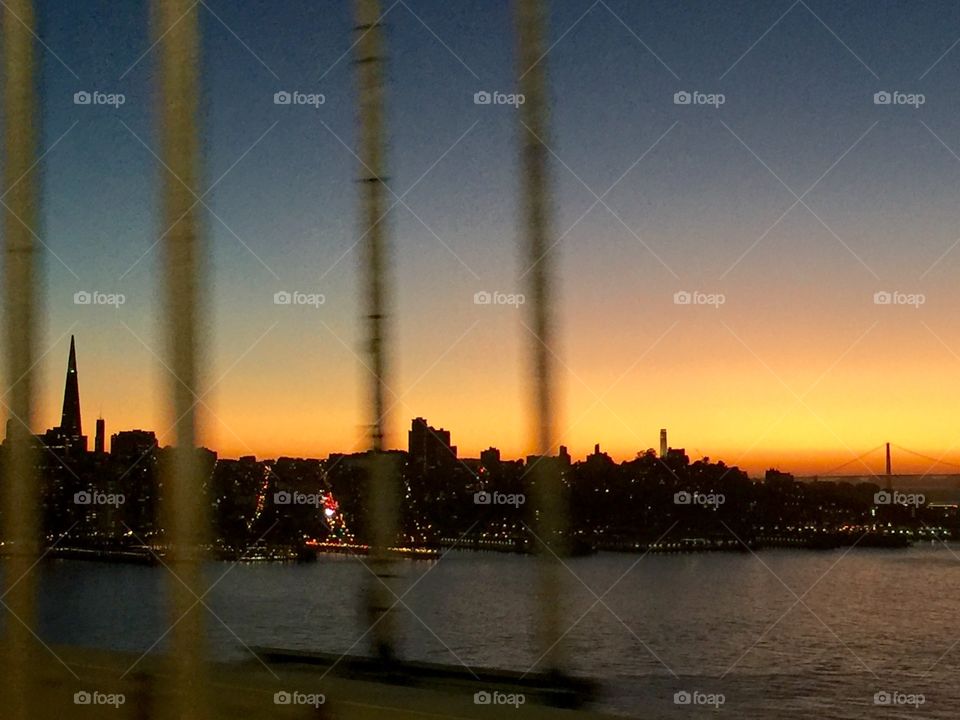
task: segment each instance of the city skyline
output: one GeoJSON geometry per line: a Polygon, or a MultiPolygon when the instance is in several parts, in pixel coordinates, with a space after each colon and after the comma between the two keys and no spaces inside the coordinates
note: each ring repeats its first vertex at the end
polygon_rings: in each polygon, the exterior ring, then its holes
{"type": "MultiPolygon", "coordinates": [[[[957,90],[951,80],[960,61],[949,27],[960,11],[950,3],[930,3],[919,10],[888,2],[878,13],[850,13],[810,4],[771,6],[615,2],[555,4],[550,20],[551,158],[557,216],[551,253],[558,275],[559,432],[573,453],[585,454],[598,439],[618,458],[629,458],[665,425],[694,453],[729,458],[755,473],[774,463],[807,472],[829,469],[888,439],[933,457],[958,460],[950,410],[960,402],[960,389],[947,381],[960,366],[960,331],[950,319],[960,293],[950,279],[959,260],[953,187],[960,177],[957,90]],[[877,292],[924,296],[923,305],[874,304],[877,292]],[[724,296],[720,306],[675,303],[679,292],[724,296]],[[676,94],[724,95],[720,105],[676,102],[676,94]],[[882,103],[874,95],[892,91],[921,104],[882,103]],[[903,23],[912,29],[901,36],[887,30],[903,23]]],[[[211,1],[201,11],[205,71],[206,189],[202,211],[210,236],[207,334],[208,382],[205,441],[231,455],[318,454],[360,445],[366,422],[359,405],[364,382],[355,197],[356,138],[347,7],[312,9],[290,1],[237,7],[211,1]],[[322,295],[322,305],[275,305],[276,292],[322,295]],[[323,104],[275,104],[277,92],[324,96],[323,104]]],[[[525,415],[524,350],[531,338],[522,306],[473,303],[476,292],[523,293],[527,269],[516,253],[516,111],[510,104],[476,104],[477,92],[515,93],[509,8],[424,2],[399,4],[390,10],[391,84],[387,99],[391,188],[404,201],[390,213],[395,279],[390,387],[402,398],[388,424],[394,446],[402,439],[402,416],[441,418],[471,455],[492,441],[515,457],[532,451],[525,415]]],[[[162,227],[152,199],[163,174],[150,117],[152,64],[145,7],[98,4],[65,10],[43,2],[42,162],[45,324],[37,348],[57,356],[70,333],[84,334],[90,407],[124,426],[165,427],[157,275],[162,227]],[[77,304],[76,293],[124,296],[122,305],[77,304]],[[92,52],[87,38],[100,36],[113,52],[92,52]]],[[[54,425],[59,403],[59,365],[47,356],[39,366],[37,425],[54,425]]],[[[931,465],[907,460],[917,473],[931,465]]]]}
{"type": "Polygon", "coordinates": [[[541,718],[693,717],[723,709],[736,718],[857,717],[910,710],[945,720],[956,714],[960,643],[953,627],[960,567],[960,382],[960,230],[960,2],[781,0],[348,0],[148,0],[144,2],[0,0],[4,358],[0,372],[0,692],[3,720],[91,715],[185,718],[306,716],[489,718],[508,708],[541,718]]]}
{"type": "MultiPolygon", "coordinates": [[[[820,550],[845,546],[900,548],[953,531],[957,521],[958,476],[911,476],[892,472],[890,443],[885,446],[885,472],[805,478],[772,467],[756,478],[718,458],[690,458],[685,449],[670,446],[667,428],[660,428],[660,446],[618,463],[596,443],[590,455],[576,460],[562,444],[557,452],[510,459],[492,445],[474,457],[461,456],[450,431],[419,416],[411,420],[406,449],[386,449],[401,485],[400,526],[384,540],[403,552],[433,556],[454,537],[477,549],[532,553],[539,536],[524,522],[522,509],[535,499],[545,477],[555,477],[571,520],[569,553],[584,555],[602,551],[738,550],[745,535],[749,547],[800,547],[820,550]],[[665,544],[652,540],[673,530],[681,537],[665,544]]],[[[318,551],[369,550],[378,525],[364,508],[374,487],[369,474],[377,452],[333,453],[327,457],[223,458],[212,448],[198,447],[193,454],[201,468],[197,480],[212,509],[215,545],[221,559],[265,558],[305,561],[318,551]]],[[[106,451],[106,420],[98,418],[93,452],[82,430],[80,380],[75,338],[71,336],[60,424],[32,437],[44,511],[43,532],[48,541],[71,534],[72,544],[51,547],[59,556],[151,562],[145,541],[164,547],[167,542],[156,513],[163,478],[177,452],[160,444],[154,430],[121,430],[112,434],[106,451]]],[[[23,433],[14,417],[0,446],[0,464],[9,462],[23,433]]]]}
{"type": "MultiPolygon", "coordinates": [[[[91,444],[83,431],[81,394],[75,335],[71,335],[62,400],[62,410],[60,423],[47,429],[45,433],[35,433],[48,447],[87,453],[91,444]]],[[[452,432],[442,427],[433,428],[423,416],[411,418],[411,428],[407,433],[406,451],[413,455],[415,446],[423,454],[430,454],[429,448],[443,446],[449,450],[454,461],[479,460],[489,451],[496,451],[497,457],[511,458],[510,453],[503,453],[497,442],[489,442],[479,449],[458,454],[458,446],[452,443],[452,432]]],[[[885,442],[886,456],[880,457],[881,445],[858,457],[851,458],[826,473],[809,473],[814,476],[823,474],[827,477],[850,477],[862,480],[890,474],[890,442],[885,442]],[[872,467],[878,457],[884,461],[884,467],[872,467]]],[[[570,448],[561,441],[553,454],[574,462],[602,454],[618,462],[628,462],[646,453],[663,458],[673,449],[686,456],[686,448],[674,448],[668,442],[668,428],[661,428],[658,435],[659,445],[650,444],[645,448],[639,447],[631,454],[620,457],[605,450],[601,452],[602,441],[595,442],[590,451],[570,453],[570,448]]],[[[952,466],[942,458],[925,457],[907,448],[899,447],[908,455],[898,455],[895,475],[918,474],[924,476],[941,475],[931,470],[940,465],[952,466]],[[929,463],[921,473],[911,473],[911,463],[929,463]]],[[[261,454],[247,452],[235,454],[221,453],[217,447],[202,443],[202,447],[214,451],[219,459],[227,459],[254,456],[259,459],[300,458],[310,459],[365,452],[366,448],[334,449],[320,454],[280,452],[261,454]]],[[[110,455],[117,436],[132,438],[146,433],[154,438],[152,442],[160,447],[164,446],[163,435],[143,424],[118,429],[110,434],[110,455]]],[[[96,421],[95,452],[106,452],[106,421],[101,412],[96,421]]],[[[780,463],[772,463],[750,475],[761,478],[770,469],[803,475],[803,472],[780,463]]],[[[741,464],[718,455],[691,453],[691,459],[709,458],[727,463],[730,467],[741,467],[741,464]]],[[[14,418],[7,418],[7,436],[21,423],[14,418]]],[[[511,456],[519,460],[532,456],[527,453],[511,456]]],[[[387,449],[404,450],[403,444],[399,443],[387,449]]]]}

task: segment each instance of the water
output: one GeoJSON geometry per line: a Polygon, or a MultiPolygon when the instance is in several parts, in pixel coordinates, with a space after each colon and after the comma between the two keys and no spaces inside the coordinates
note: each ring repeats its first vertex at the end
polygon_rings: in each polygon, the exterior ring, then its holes
{"type": "MultiPolygon", "coordinates": [[[[735,717],[779,718],[954,717],[958,701],[960,550],[938,545],[898,551],[860,549],[825,552],[774,550],[753,554],[628,555],[605,554],[569,560],[565,596],[561,603],[568,627],[580,619],[566,637],[571,669],[603,683],[602,709],[647,719],[715,715],[714,708],[674,705],[674,692],[723,693],[722,712],[735,717]],[[923,693],[925,701],[920,707],[875,707],[875,692],[923,693]]],[[[535,669],[538,658],[532,631],[535,615],[535,560],[531,557],[453,551],[438,562],[400,561],[404,576],[396,588],[406,606],[399,607],[403,655],[417,660],[521,670],[535,669]]],[[[211,654],[222,659],[250,658],[246,646],[270,646],[340,653],[366,651],[364,616],[357,600],[370,572],[356,557],[324,556],[315,565],[213,563],[207,570],[213,588],[208,595],[211,654]]],[[[55,560],[41,565],[41,635],[47,642],[96,646],[142,652],[165,648],[164,590],[169,571],[163,568],[55,560]]]]}

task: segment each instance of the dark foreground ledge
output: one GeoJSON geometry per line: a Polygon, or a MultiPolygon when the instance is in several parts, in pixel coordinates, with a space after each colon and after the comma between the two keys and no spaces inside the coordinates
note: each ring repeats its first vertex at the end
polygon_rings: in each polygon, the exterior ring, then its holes
{"type": "MultiPolygon", "coordinates": [[[[584,718],[610,720],[611,716],[584,709],[576,710],[541,704],[541,700],[561,697],[575,688],[558,689],[543,675],[521,677],[517,674],[491,670],[476,671],[480,681],[463,668],[459,670],[437,664],[391,665],[388,670],[374,660],[347,657],[334,667],[335,656],[262,649],[247,662],[203,664],[203,677],[195,679],[206,708],[195,716],[196,720],[224,720],[282,718],[357,720],[448,718],[542,718],[549,720],[584,718]]],[[[175,702],[168,655],[152,654],[140,659],[140,654],[67,646],[38,647],[29,658],[21,658],[17,665],[27,670],[30,718],[141,720],[166,720],[175,702]]],[[[0,716],[5,718],[11,707],[10,698],[4,698],[0,716]]],[[[8,668],[0,668],[9,677],[8,668]]]]}
{"type": "Polygon", "coordinates": [[[507,670],[421,662],[385,661],[375,657],[346,655],[257,647],[252,650],[267,664],[315,667],[336,676],[387,684],[439,689],[474,688],[481,692],[485,689],[508,693],[523,693],[526,702],[560,708],[579,709],[594,701],[597,693],[596,684],[587,679],[558,673],[524,673],[507,670]]]}

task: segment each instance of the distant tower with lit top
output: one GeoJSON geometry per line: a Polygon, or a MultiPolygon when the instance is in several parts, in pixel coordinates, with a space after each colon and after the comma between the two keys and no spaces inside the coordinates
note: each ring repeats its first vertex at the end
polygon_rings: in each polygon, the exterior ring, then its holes
{"type": "Polygon", "coordinates": [[[76,437],[82,436],[82,427],[76,354],[74,337],[71,336],[68,364],[65,385],[60,428],[65,435],[76,437]]]}
{"type": "Polygon", "coordinates": [[[71,336],[60,426],[45,433],[44,442],[51,448],[59,448],[66,453],[87,452],[87,437],[82,434],[82,426],[75,339],[71,336]]]}

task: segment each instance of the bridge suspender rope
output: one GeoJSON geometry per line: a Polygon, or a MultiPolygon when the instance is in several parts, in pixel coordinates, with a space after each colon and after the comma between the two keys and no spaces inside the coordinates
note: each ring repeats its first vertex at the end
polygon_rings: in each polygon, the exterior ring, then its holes
{"type": "Polygon", "coordinates": [[[359,89],[361,220],[365,276],[368,356],[371,370],[370,405],[371,450],[366,492],[371,566],[373,574],[366,589],[367,619],[370,625],[374,654],[387,663],[396,656],[392,609],[396,602],[391,586],[395,574],[389,552],[396,540],[399,494],[398,475],[391,456],[385,452],[384,441],[386,422],[386,353],[388,300],[385,267],[387,260],[387,239],[383,220],[385,204],[384,80],[384,46],[380,0],[355,0],[355,16],[358,38],[354,45],[359,89]]]}
{"type": "Polygon", "coordinates": [[[198,218],[200,164],[197,119],[199,103],[200,44],[199,9],[193,0],[155,0],[152,19],[159,55],[159,154],[166,169],[161,186],[161,216],[165,232],[163,244],[165,284],[166,362],[171,374],[168,380],[169,410],[175,420],[173,454],[163,476],[162,517],[168,540],[169,566],[168,590],[171,603],[172,640],[169,691],[172,701],[163,703],[163,713],[172,720],[201,720],[209,717],[204,674],[204,606],[196,600],[206,595],[202,573],[203,552],[208,534],[206,504],[198,500],[203,484],[198,446],[197,410],[201,372],[197,353],[200,296],[203,286],[202,260],[204,253],[198,218]]]}
{"type": "Polygon", "coordinates": [[[31,570],[38,552],[39,484],[30,435],[34,406],[35,317],[36,313],[38,213],[40,184],[34,172],[38,131],[37,121],[35,19],[32,0],[5,0],[3,7],[3,109],[5,114],[3,192],[3,227],[5,262],[5,378],[10,383],[8,411],[15,433],[9,443],[8,464],[2,484],[2,534],[9,548],[3,567],[2,598],[6,606],[4,622],[6,636],[0,661],[0,694],[3,716],[15,720],[32,720],[31,708],[37,696],[35,670],[36,580],[31,570]]]}
{"type": "Polygon", "coordinates": [[[545,43],[546,8],[544,0],[516,0],[519,91],[526,99],[520,109],[521,169],[521,194],[523,205],[524,266],[529,268],[530,317],[531,329],[532,418],[538,458],[533,473],[535,507],[538,513],[535,531],[539,551],[538,590],[538,639],[547,671],[560,672],[564,665],[559,597],[561,593],[560,580],[564,571],[561,559],[566,552],[566,514],[563,488],[558,466],[547,457],[553,452],[555,440],[552,357],[554,337],[552,280],[550,250],[550,207],[547,140],[548,136],[545,43]]]}

